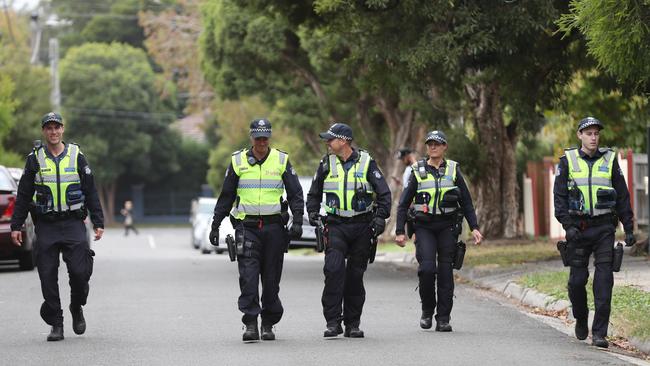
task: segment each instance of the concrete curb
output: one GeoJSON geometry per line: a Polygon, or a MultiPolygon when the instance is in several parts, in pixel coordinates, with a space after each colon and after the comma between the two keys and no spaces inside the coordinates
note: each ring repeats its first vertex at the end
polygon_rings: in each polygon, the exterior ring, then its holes
{"type": "MultiPolygon", "coordinates": [[[[492,290],[516,301],[523,305],[534,307],[553,312],[567,311],[567,317],[573,320],[570,301],[564,300],[559,300],[551,296],[542,293],[530,288],[523,287],[510,278],[526,271],[505,272],[501,271],[479,271],[467,268],[459,271],[453,271],[461,278],[475,284],[483,288],[492,290]]],[[[397,255],[392,253],[383,255],[377,258],[377,262],[386,262],[396,265],[400,267],[417,268],[417,260],[413,254],[401,254],[397,255]]],[[[635,338],[629,338],[628,341],[639,350],[650,355],[650,340],[642,340],[635,338]]],[[[590,310],[589,317],[589,324],[593,321],[594,312],[590,310]]],[[[608,328],[611,334],[612,327],[608,328]]]]}

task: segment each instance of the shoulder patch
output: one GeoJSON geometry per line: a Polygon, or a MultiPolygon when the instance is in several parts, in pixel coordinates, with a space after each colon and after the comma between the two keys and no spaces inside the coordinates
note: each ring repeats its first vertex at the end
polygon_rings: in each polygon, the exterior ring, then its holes
{"type": "Polygon", "coordinates": [[[373,172],[373,176],[374,175],[376,179],[382,179],[382,175],[381,174],[378,170],[374,170],[373,172]]]}
{"type": "Polygon", "coordinates": [[[91,175],[92,173],[92,172],[89,166],[87,165],[85,168],[85,174],[87,175],[91,175]]]}

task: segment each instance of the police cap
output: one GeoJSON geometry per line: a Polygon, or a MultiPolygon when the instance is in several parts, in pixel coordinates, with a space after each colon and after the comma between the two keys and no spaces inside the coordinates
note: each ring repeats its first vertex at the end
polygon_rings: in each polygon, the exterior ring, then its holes
{"type": "Polygon", "coordinates": [[[353,136],[352,129],[347,124],[343,123],[334,123],[327,131],[319,134],[320,138],[326,140],[331,140],[337,138],[345,140],[353,140],[353,136]]]}
{"type": "Polygon", "coordinates": [[[593,117],[587,117],[580,120],[577,130],[579,132],[588,127],[594,126],[598,126],[600,128],[598,129],[603,129],[604,125],[597,119],[593,117]]]}
{"type": "Polygon", "coordinates": [[[250,137],[255,138],[263,137],[270,138],[272,133],[272,129],[270,121],[266,119],[254,119],[250,125],[250,137]]]}
{"type": "Polygon", "coordinates": [[[436,130],[429,132],[426,136],[425,143],[427,143],[430,141],[435,141],[442,144],[447,144],[447,138],[445,134],[441,131],[437,130],[436,130]]]}
{"type": "Polygon", "coordinates": [[[46,114],[42,117],[41,124],[44,128],[47,123],[52,122],[57,123],[63,125],[63,120],[60,114],[53,112],[51,112],[46,114]]]}

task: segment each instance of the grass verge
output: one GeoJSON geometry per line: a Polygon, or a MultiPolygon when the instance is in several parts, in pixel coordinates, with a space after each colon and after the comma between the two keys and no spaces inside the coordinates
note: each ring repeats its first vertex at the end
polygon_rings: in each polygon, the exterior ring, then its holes
{"type": "Polygon", "coordinates": [[[472,267],[481,266],[507,267],[524,263],[549,260],[559,258],[559,253],[554,245],[546,241],[541,242],[532,242],[510,245],[490,245],[489,242],[480,246],[468,245],[464,262],[464,266],[472,267]]]}
{"type": "MultiPolygon", "coordinates": [[[[650,310],[650,293],[643,291],[631,286],[614,286],[611,308],[612,306],[610,321],[616,334],[626,338],[633,337],[645,340],[650,340],[650,316],[647,315],[650,310]]],[[[568,270],[565,271],[533,273],[522,276],[518,281],[521,285],[535,289],[538,291],[559,299],[569,300],[566,287],[568,280],[568,270]]],[[[594,310],[592,283],[591,278],[587,285],[588,305],[591,310],[594,310]]]]}

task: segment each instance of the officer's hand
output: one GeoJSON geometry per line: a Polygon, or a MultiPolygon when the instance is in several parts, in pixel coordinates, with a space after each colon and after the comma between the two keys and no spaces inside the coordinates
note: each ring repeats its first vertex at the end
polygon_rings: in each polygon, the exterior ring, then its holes
{"type": "Polygon", "coordinates": [[[289,229],[288,232],[290,239],[300,239],[302,236],[303,232],[302,227],[302,225],[299,221],[298,223],[294,222],[289,229]]]}
{"type": "Polygon", "coordinates": [[[385,219],[378,217],[374,217],[371,223],[371,228],[376,236],[380,235],[384,232],[385,228],[385,219]]]}
{"type": "Polygon", "coordinates": [[[483,238],[483,237],[479,230],[478,229],[474,229],[472,232],[473,237],[475,242],[475,245],[480,245],[483,238]]]}
{"type": "Polygon", "coordinates": [[[566,231],[565,237],[568,242],[574,242],[580,239],[581,238],[581,234],[580,230],[576,227],[574,226],[570,226],[566,231]]]}
{"type": "Polygon", "coordinates": [[[629,232],[625,234],[625,242],[627,247],[633,246],[636,242],[636,238],[633,232],[629,232]]]}
{"type": "Polygon", "coordinates": [[[209,234],[209,239],[210,243],[214,246],[218,246],[219,242],[219,229],[217,228],[212,228],[209,234]]]}
{"type": "Polygon", "coordinates": [[[17,246],[21,246],[22,244],[22,232],[20,231],[12,231],[11,234],[11,238],[13,243],[17,246]]]}
{"type": "Polygon", "coordinates": [[[406,236],[405,234],[401,234],[396,236],[395,241],[398,246],[403,247],[406,245],[406,236]]]}
{"type": "Polygon", "coordinates": [[[95,228],[94,231],[95,235],[94,236],[94,241],[100,240],[102,238],[104,231],[104,229],[102,228],[95,228]]]}
{"type": "Polygon", "coordinates": [[[318,212],[312,212],[308,214],[309,222],[310,225],[316,227],[314,226],[318,226],[318,221],[320,221],[321,220],[320,215],[318,212]]]}

